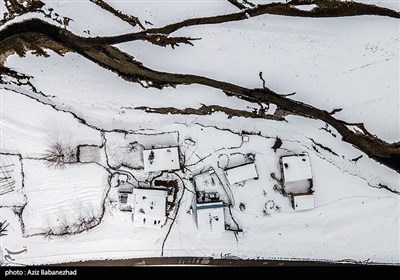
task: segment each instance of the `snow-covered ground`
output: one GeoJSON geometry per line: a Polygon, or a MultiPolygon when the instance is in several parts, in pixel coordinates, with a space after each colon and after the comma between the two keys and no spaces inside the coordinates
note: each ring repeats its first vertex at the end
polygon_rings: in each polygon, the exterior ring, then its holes
{"type": "MultiPolygon", "coordinates": [[[[131,54],[146,66],[165,71],[197,74],[228,81],[250,87],[256,87],[261,85],[258,74],[262,70],[268,87],[277,92],[285,93],[298,92],[293,98],[324,109],[345,108],[336,116],[349,121],[364,122],[369,130],[386,140],[392,142],[400,139],[399,106],[399,84],[397,80],[399,74],[399,27],[397,19],[384,17],[366,16],[342,18],[326,18],[318,19],[265,15],[239,22],[186,28],[173,34],[203,39],[194,42],[195,47],[183,45],[176,49],[158,47],[145,42],[131,42],[116,45],[121,49],[131,54]]],[[[45,73],[53,78],[62,80],[89,98],[91,94],[104,97],[98,93],[114,91],[113,81],[117,80],[120,95],[128,91],[155,93],[164,106],[172,106],[173,100],[169,95],[170,89],[164,90],[163,98],[159,98],[159,91],[154,89],[144,90],[139,86],[120,81],[119,77],[103,70],[98,72],[98,67],[87,61],[69,54],[67,59],[59,57],[45,60],[41,58],[17,59],[10,58],[7,64],[18,69],[29,67],[31,73],[45,73]],[[77,81],[79,73],[78,69],[88,72],[88,78],[83,83],[91,84],[91,87],[82,87],[77,81]],[[61,68],[66,62],[70,64],[71,68],[61,68]],[[47,73],[45,69],[52,69],[51,73],[47,73]]],[[[189,107],[188,101],[199,99],[199,103],[210,104],[223,97],[217,97],[213,90],[191,87],[181,91],[185,95],[190,94],[196,97],[180,103],[176,107],[189,107]]],[[[54,91],[54,86],[46,82],[47,77],[37,84],[46,92],[54,91]]],[[[143,94],[134,100],[142,105],[143,94]]],[[[124,114],[124,110],[114,109],[114,114],[124,114]]],[[[73,94],[68,93],[70,98],[79,104],[73,94]]],[[[115,102],[105,102],[108,109],[115,102]]],[[[182,88],[178,87],[173,94],[180,93],[182,88]]],[[[145,100],[155,100],[146,96],[145,100]]],[[[224,98],[221,102],[225,102],[230,98],[224,98]]]]}
{"type": "MultiPolygon", "coordinates": [[[[75,33],[85,37],[96,36],[108,36],[132,32],[136,32],[142,30],[137,26],[134,27],[93,3],[88,0],[74,1],[65,1],[43,0],[45,5],[42,9],[47,14],[49,14],[49,9],[53,9],[52,18],[46,17],[42,14],[36,13],[22,15],[4,25],[6,26],[13,22],[20,21],[31,18],[39,18],[53,24],[60,25],[52,19],[55,18],[61,19],[67,17],[73,19],[69,23],[67,29],[75,33]],[[58,17],[54,16],[57,12],[58,17]]],[[[128,15],[136,16],[146,28],[160,27],[174,22],[183,20],[194,17],[200,17],[231,13],[239,11],[236,7],[224,0],[210,1],[173,1],[169,0],[147,1],[106,1],[111,7],[128,15]]],[[[1,16],[6,10],[2,1],[0,4],[1,16]]]]}
{"type": "Polygon", "coordinates": [[[400,139],[399,122],[399,85],[398,81],[399,71],[399,27],[398,20],[384,17],[363,16],[337,19],[333,18],[315,19],[268,15],[251,18],[245,21],[206,26],[191,27],[172,34],[178,36],[186,36],[203,39],[194,42],[194,46],[183,46],[174,49],[157,47],[144,42],[130,42],[117,45],[120,49],[133,55],[146,66],[158,70],[170,72],[197,74],[249,87],[262,87],[258,72],[262,71],[268,88],[280,93],[297,93],[293,98],[323,109],[343,108],[337,117],[350,121],[363,121],[369,130],[388,141],[396,141],[400,139]]]}
{"type": "Polygon", "coordinates": [[[3,14],[6,10],[5,1],[0,1],[0,10],[2,17],[3,15],[3,14]]]}
{"type": "MultiPolygon", "coordinates": [[[[13,23],[32,18],[38,18],[58,26],[61,24],[54,20],[56,19],[63,21],[63,17],[72,19],[68,25],[68,30],[85,37],[92,36],[102,36],[111,35],[117,33],[124,33],[138,31],[140,30],[133,27],[127,23],[101,8],[88,0],[76,1],[51,1],[41,1],[45,3],[42,9],[48,17],[41,13],[29,13],[17,16],[16,18],[6,23],[4,27],[13,23]]],[[[3,7],[1,7],[1,16],[7,10],[3,7]]]]}
{"type": "Polygon", "coordinates": [[[359,0],[355,2],[360,2],[362,3],[375,5],[388,8],[396,11],[400,11],[400,2],[397,0],[359,0]]]}
{"type": "Polygon", "coordinates": [[[295,6],[297,9],[305,11],[310,11],[314,9],[314,8],[318,6],[314,4],[310,4],[308,5],[301,5],[295,6]]]}
{"type": "Polygon", "coordinates": [[[28,197],[28,201],[22,216],[25,226],[25,231],[28,236],[37,233],[43,233],[51,229],[57,234],[61,227],[66,226],[72,227],[82,219],[94,217],[99,217],[102,211],[102,204],[105,197],[108,186],[107,180],[108,174],[106,170],[99,166],[94,164],[78,165],[68,165],[62,169],[49,168],[45,161],[27,160],[24,163],[25,185],[25,193],[28,197]]]}
{"type": "Polygon", "coordinates": [[[7,65],[18,71],[25,72],[29,68],[35,84],[40,90],[53,96],[49,102],[56,104],[60,107],[75,112],[86,119],[90,119],[91,124],[107,129],[124,128],[128,130],[139,129],[151,122],[148,115],[132,109],[139,106],[184,108],[191,107],[197,108],[203,104],[210,105],[217,104],[236,109],[259,108],[255,104],[232,97],[228,97],[219,91],[201,86],[179,86],[175,88],[166,88],[161,91],[153,88],[146,89],[139,85],[128,82],[119,78],[116,74],[101,68],[76,54],[69,53],[62,57],[50,51],[51,56],[47,59],[29,54],[24,59],[17,56],[12,56],[7,59],[7,65]],[[48,79],[57,81],[57,83],[49,83],[48,79]],[[60,88],[60,84],[67,86],[60,88]],[[84,78],[80,73],[85,73],[84,78]]]}
{"type": "Polygon", "coordinates": [[[138,27],[133,27],[117,17],[88,0],[78,1],[42,1],[47,4],[43,8],[52,8],[59,14],[64,17],[68,17],[73,19],[68,26],[69,30],[77,34],[88,37],[91,36],[102,36],[111,35],[117,33],[123,33],[139,31],[138,27]]]}
{"type": "Polygon", "coordinates": [[[0,152],[19,153],[28,156],[33,156],[40,157],[48,150],[51,144],[59,142],[75,147],[80,144],[101,144],[100,133],[87,127],[77,122],[72,115],[68,113],[58,112],[51,107],[41,104],[33,99],[28,98],[14,92],[5,90],[1,90],[0,94],[1,108],[1,135],[0,152]]]}
{"type": "Polygon", "coordinates": [[[145,26],[146,28],[159,27],[191,18],[199,17],[212,16],[223,14],[238,12],[238,9],[227,1],[223,0],[178,0],[138,1],[132,0],[134,1],[106,1],[109,3],[115,8],[127,14],[133,15],[139,18],[145,26]],[[145,21],[152,23],[150,24],[145,24],[145,21]]]}
{"type": "MultiPolygon", "coordinates": [[[[378,187],[383,185],[400,192],[398,173],[370,159],[364,154],[321,128],[332,129],[320,121],[296,116],[286,116],[287,122],[233,117],[229,119],[220,112],[210,116],[150,114],[133,109],[138,106],[183,108],[216,105],[251,111],[259,105],[226,96],[217,90],[195,85],[160,90],[144,88],[121,79],[116,75],[75,54],[69,53],[61,57],[50,51],[50,58],[37,57],[29,52],[23,59],[13,55],[7,59],[6,66],[34,77],[31,81],[46,97],[12,85],[1,85],[1,153],[15,153],[3,161],[14,163],[15,190],[1,197],[1,219],[10,223],[8,235],[1,237],[1,248],[16,251],[26,248],[27,252],[14,258],[20,264],[39,264],[82,260],[160,256],[236,256],[242,258],[320,259],[337,261],[345,259],[400,264],[400,200],[398,195],[378,187]],[[141,181],[150,178],[142,171],[141,149],[154,146],[179,144],[186,166],[185,173],[178,171],[186,187],[176,219],[166,240],[171,220],[159,230],[133,227],[131,213],[119,212],[117,188],[107,182],[110,166],[129,165],[121,172],[141,181]],[[213,167],[233,204],[232,216],[243,231],[237,237],[231,232],[209,235],[199,233],[189,209],[193,199],[193,185],[188,181],[192,176],[213,167]],[[280,178],[278,161],[280,156],[305,152],[310,155],[315,193],[315,210],[297,212],[292,209],[290,199],[273,190],[277,182],[270,174],[280,178]],[[97,145],[83,158],[97,163],[68,164],[62,169],[51,168],[41,158],[51,143],[61,139],[74,147],[81,145],[97,145]],[[73,224],[87,213],[99,216],[104,202],[104,218],[96,228],[75,235],[59,237],[26,236],[73,224]],[[228,186],[223,168],[243,163],[246,153],[254,153],[259,179],[246,181],[243,186],[228,186]],[[10,206],[24,205],[20,221],[10,206]],[[72,115],[55,108],[73,112],[93,127],[83,124],[72,115]],[[278,136],[284,144],[275,152],[272,148],[278,136]],[[32,96],[55,107],[42,104],[27,96],[32,96]],[[21,220],[25,227],[25,235],[21,231],[21,220]],[[100,129],[110,130],[101,134],[100,129]],[[241,134],[248,136],[247,142],[241,134]]],[[[173,35],[201,37],[193,46],[180,46],[174,50],[150,45],[144,42],[126,43],[117,46],[150,67],[165,71],[200,74],[253,88],[262,86],[258,74],[262,70],[268,88],[281,93],[298,92],[292,98],[326,109],[345,108],[335,116],[354,122],[364,122],[369,130],[388,141],[399,141],[399,37],[399,25],[396,19],[369,16],[328,19],[312,19],[272,16],[268,15],[235,23],[187,28],[173,35]]],[[[115,7],[150,21],[157,26],[191,17],[238,10],[226,1],[154,2],[134,2],[108,1],[115,7]]],[[[73,17],[70,29],[78,34],[89,28],[92,35],[123,33],[133,28],[91,3],[80,2],[80,9],[76,9],[75,3],[46,1],[47,5],[56,5],[62,15],[73,17]],[[85,13],[99,16],[88,18],[85,13]]],[[[227,223],[232,225],[233,221],[226,208],[227,223]]]]}

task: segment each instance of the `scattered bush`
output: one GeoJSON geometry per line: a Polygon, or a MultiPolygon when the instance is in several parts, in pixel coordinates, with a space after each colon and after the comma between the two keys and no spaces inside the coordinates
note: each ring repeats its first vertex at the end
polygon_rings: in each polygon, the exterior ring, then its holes
{"type": "Polygon", "coordinates": [[[49,238],[53,236],[65,236],[80,233],[90,229],[96,226],[100,221],[100,216],[96,216],[92,208],[81,209],[79,216],[76,220],[72,222],[68,222],[66,218],[63,214],[59,217],[59,225],[53,227],[49,226],[49,227],[45,229],[39,234],[49,238]]]}
{"type": "Polygon", "coordinates": [[[275,204],[276,203],[272,200],[270,200],[266,202],[264,206],[263,213],[265,216],[269,216],[273,213],[279,213],[281,211],[281,207],[275,204]]]}

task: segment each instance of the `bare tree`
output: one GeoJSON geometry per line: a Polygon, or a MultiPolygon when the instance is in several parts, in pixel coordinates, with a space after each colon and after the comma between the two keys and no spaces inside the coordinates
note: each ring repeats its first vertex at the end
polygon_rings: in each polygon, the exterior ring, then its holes
{"type": "Polygon", "coordinates": [[[68,163],[73,163],[77,161],[76,151],[77,150],[72,147],[59,141],[50,144],[50,146],[46,151],[44,155],[44,157],[47,161],[48,167],[62,168],[68,163]]]}

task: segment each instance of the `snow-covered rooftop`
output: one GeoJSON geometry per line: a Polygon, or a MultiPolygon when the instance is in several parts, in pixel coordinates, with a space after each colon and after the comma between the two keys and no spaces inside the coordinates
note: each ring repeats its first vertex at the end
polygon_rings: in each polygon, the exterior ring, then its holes
{"type": "Polygon", "coordinates": [[[285,156],[281,158],[282,168],[285,182],[290,182],[302,180],[312,179],[311,167],[309,157],[306,155],[293,155],[291,156],[285,156]]]}
{"type": "Polygon", "coordinates": [[[246,164],[231,168],[226,170],[225,173],[227,179],[230,185],[232,185],[236,183],[245,181],[250,179],[254,179],[258,178],[258,174],[254,163],[249,163],[247,164],[246,164]]]}
{"type": "Polygon", "coordinates": [[[166,218],[166,202],[167,192],[166,190],[150,189],[134,189],[133,194],[128,196],[128,203],[132,204],[133,217],[132,218],[135,226],[157,228],[161,227],[163,225],[166,218]]]}
{"type": "Polygon", "coordinates": [[[197,226],[199,231],[206,232],[222,232],[225,230],[225,226],[223,206],[223,202],[211,202],[213,203],[196,204],[196,210],[197,226]]]}
{"type": "Polygon", "coordinates": [[[146,172],[158,171],[171,170],[177,170],[180,168],[179,157],[178,147],[169,147],[166,148],[147,149],[143,151],[144,167],[146,172]]]}
{"type": "Polygon", "coordinates": [[[307,210],[312,209],[315,207],[314,202],[314,195],[312,194],[302,194],[300,195],[293,195],[293,199],[294,209],[297,210],[307,210]]]}

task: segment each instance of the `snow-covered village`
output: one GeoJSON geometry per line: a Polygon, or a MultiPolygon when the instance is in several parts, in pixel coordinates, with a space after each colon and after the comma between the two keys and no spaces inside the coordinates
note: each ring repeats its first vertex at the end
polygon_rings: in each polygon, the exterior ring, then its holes
{"type": "Polygon", "coordinates": [[[400,1],[361,0],[355,1],[330,0],[254,1],[231,0],[205,1],[137,1],[91,0],[83,1],[1,0],[0,5],[0,89],[1,93],[0,176],[0,266],[19,266],[65,264],[110,264],[118,260],[127,265],[150,258],[156,265],[173,264],[176,257],[188,265],[196,258],[196,265],[245,263],[254,265],[303,263],[400,265],[400,200],[399,33],[400,1]]]}

